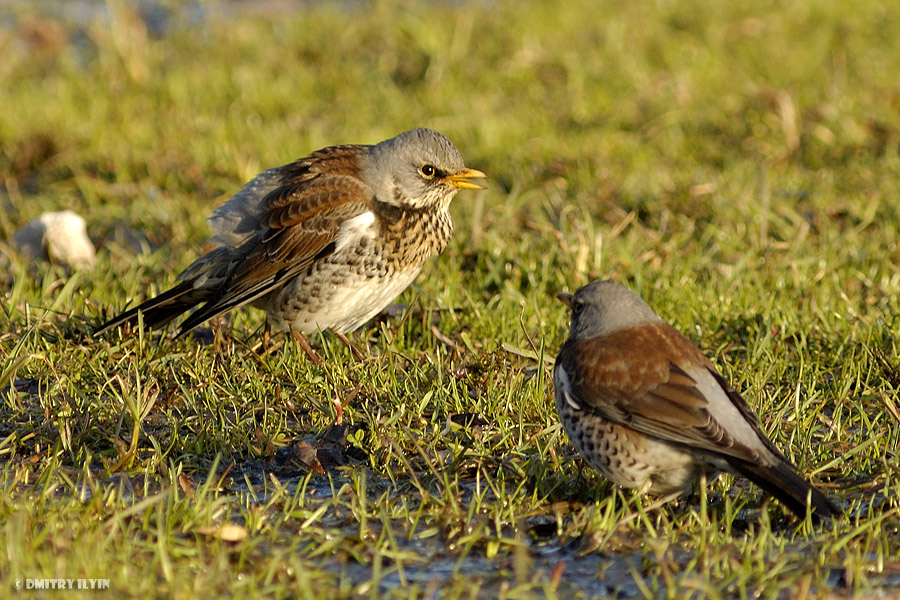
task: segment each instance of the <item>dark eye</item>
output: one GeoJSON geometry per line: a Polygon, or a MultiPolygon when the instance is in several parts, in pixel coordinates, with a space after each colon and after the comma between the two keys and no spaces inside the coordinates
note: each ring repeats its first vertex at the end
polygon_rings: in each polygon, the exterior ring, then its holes
{"type": "Polygon", "coordinates": [[[428,179],[432,178],[436,175],[437,171],[434,166],[429,164],[424,164],[419,170],[422,176],[428,179]]]}
{"type": "Polygon", "coordinates": [[[571,309],[574,314],[580,313],[584,306],[584,302],[580,300],[573,299],[571,303],[571,309]]]}

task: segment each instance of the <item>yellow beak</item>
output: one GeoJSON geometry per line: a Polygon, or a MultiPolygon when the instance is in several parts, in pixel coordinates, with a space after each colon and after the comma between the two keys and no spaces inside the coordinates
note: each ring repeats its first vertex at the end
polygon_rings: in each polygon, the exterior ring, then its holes
{"type": "Polygon", "coordinates": [[[571,308],[571,302],[572,294],[564,293],[559,293],[558,295],[557,293],[557,298],[564,303],[567,307],[571,308]]]}
{"type": "Polygon", "coordinates": [[[477,190],[486,188],[486,186],[469,180],[474,179],[487,179],[487,174],[475,169],[466,168],[455,174],[446,177],[443,179],[458,189],[470,189],[477,190]]]}

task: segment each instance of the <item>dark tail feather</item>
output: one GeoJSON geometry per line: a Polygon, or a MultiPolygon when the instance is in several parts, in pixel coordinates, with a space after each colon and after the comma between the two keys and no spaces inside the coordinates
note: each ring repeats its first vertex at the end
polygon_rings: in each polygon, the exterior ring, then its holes
{"type": "Polygon", "coordinates": [[[230,294],[226,294],[216,298],[205,298],[208,302],[194,312],[180,324],[177,337],[181,337],[185,335],[203,322],[252,301],[270,290],[264,288],[263,292],[252,295],[246,294],[242,295],[230,294]]]}
{"type": "Polygon", "coordinates": [[[762,488],[780,501],[798,516],[802,518],[806,516],[808,502],[814,519],[834,517],[841,514],[841,509],[820,490],[807,481],[788,462],[780,462],[773,466],[756,465],[744,462],[733,461],[732,465],[736,470],[762,488]]]}
{"type": "Polygon", "coordinates": [[[156,296],[133,308],[128,310],[99,326],[94,333],[95,336],[126,323],[134,325],[138,322],[138,312],[143,313],[143,323],[145,327],[151,328],[163,325],[207,299],[203,294],[199,294],[190,282],[182,282],[171,289],[156,296]]]}

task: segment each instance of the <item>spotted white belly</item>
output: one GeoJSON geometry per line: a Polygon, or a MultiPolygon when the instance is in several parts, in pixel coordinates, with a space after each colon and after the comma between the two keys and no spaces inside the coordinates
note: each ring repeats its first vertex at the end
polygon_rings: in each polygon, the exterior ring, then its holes
{"type": "MultiPolygon", "coordinates": [[[[310,302],[303,309],[286,310],[271,306],[268,312],[271,317],[281,314],[283,319],[272,319],[272,324],[275,329],[288,329],[305,334],[310,334],[327,329],[341,333],[355,330],[374,317],[411,284],[421,269],[416,268],[403,273],[394,273],[391,277],[380,279],[352,276],[337,286],[322,289],[318,301],[310,302]]],[[[283,302],[283,294],[277,294],[270,302],[283,302]]],[[[299,281],[295,284],[299,287],[304,283],[299,281]]]]}

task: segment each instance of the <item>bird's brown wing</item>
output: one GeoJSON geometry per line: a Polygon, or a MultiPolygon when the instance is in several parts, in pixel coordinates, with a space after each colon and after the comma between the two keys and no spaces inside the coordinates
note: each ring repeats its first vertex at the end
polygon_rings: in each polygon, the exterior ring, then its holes
{"type": "Polygon", "coordinates": [[[760,445],[776,451],[761,432],[755,417],[742,399],[734,392],[741,403],[737,410],[755,434],[751,440],[738,440],[716,417],[710,401],[736,402],[720,384],[711,392],[721,394],[719,398],[708,398],[697,382],[700,377],[714,377],[717,382],[721,382],[708,360],[688,339],[666,324],[658,323],[624,330],[598,338],[568,342],[563,350],[570,364],[578,364],[571,384],[576,401],[605,418],[665,441],[749,461],[758,459],[760,445]]]}
{"type": "Polygon", "coordinates": [[[354,146],[331,147],[280,169],[281,184],[266,195],[263,201],[259,232],[231,253],[230,264],[223,269],[229,275],[217,291],[217,296],[192,314],[181,326],[181,333],[186,332],[207,319],[265,295],[306,271],[317,261],[334,252],[338,235],[345,222],[370,210],[373,192],[361,179],[356,157],[360,149],[354,146]]]}

